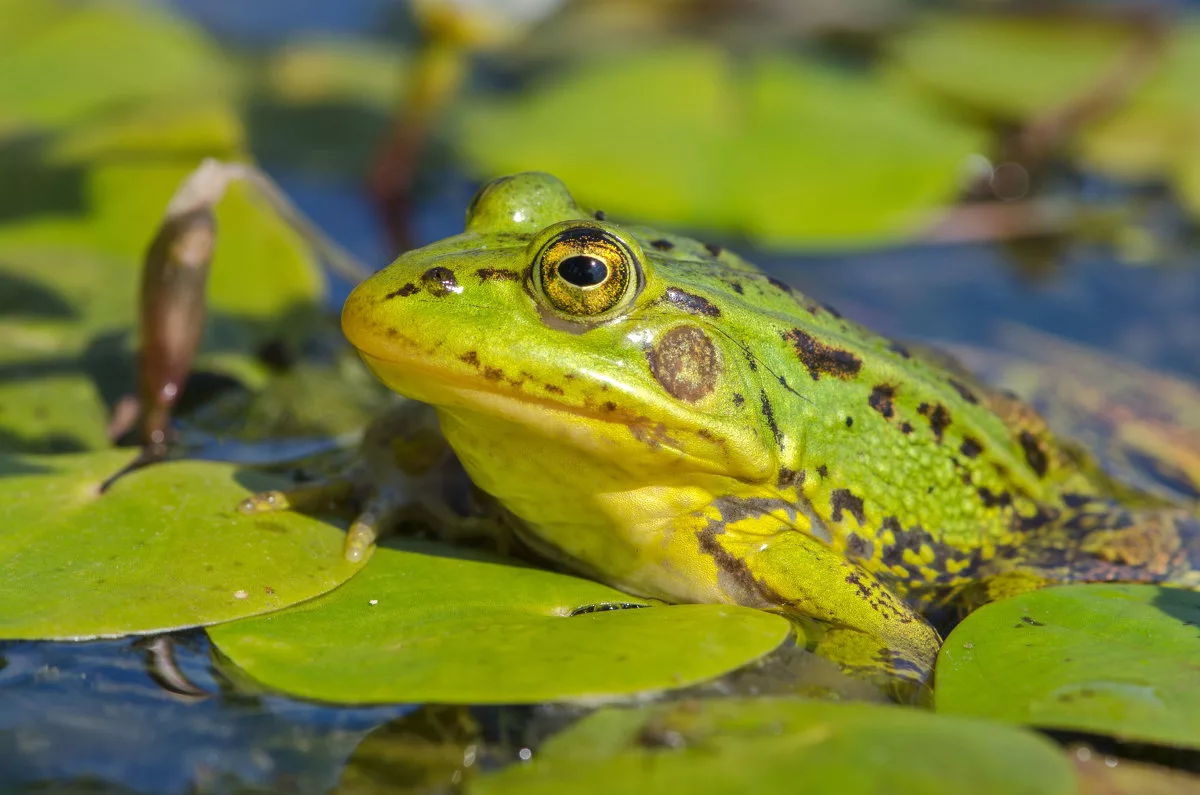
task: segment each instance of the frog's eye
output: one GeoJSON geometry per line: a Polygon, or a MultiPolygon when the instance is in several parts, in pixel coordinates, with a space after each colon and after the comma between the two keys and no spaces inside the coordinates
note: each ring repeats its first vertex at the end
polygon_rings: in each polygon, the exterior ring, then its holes
{"type": "Polygon", "coordinates": [[[535,292],[556,312],[578,318],[596,320],[615,313],[626,306],[636,294],[641,277],[640,263],[635,251],[635,246],[599,223],[587,221],[570,221],[555,225],[544,231],[534,242],[532,281],[535,292]]]}

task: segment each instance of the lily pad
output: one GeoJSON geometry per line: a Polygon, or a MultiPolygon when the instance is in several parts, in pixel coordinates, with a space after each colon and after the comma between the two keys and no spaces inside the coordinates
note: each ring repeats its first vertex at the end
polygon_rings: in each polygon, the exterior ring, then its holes
{"type": "Polygon", "coordinates": [[[1095,168],[1126,178],[1167,177],[1194,216],[1200,217],[1200,100],[1195,89],[1195,77],[1200,71],[1200,22],[1194,21],[1173,27],[1156,71],[1122,107],[1083,132],[1080,154],[1095,168]]]}
{"type": "MultiPolygon", "coordinates": [[[[1011,121],[1025,121],[1086,94],[1120,63],[1136,40],[1134,28],[1097,20],[1061,19],[984,18],[933,19],[896,40],[891,48],[893,73],[909,84],[978,111],[1011,121]]],[[[1200,23],[1185,20],[1171,26],[1149,76],[1113,111],[1088,122],[1074,142],[1079,157],[1094,169],[1123,178],[1167,178],[1193,213],[1200,214],[1200,92],[1195,91],[1195,75],[1200,72],[1200,23]]]]}
{"type": "Polygon", "coordinates": [[[934,795],[955,793],[1053,795],[1077,792],[1072,768],[1053,743],[1032,733],[993,723],[944,717],[901,707],[775,700],[729,700],[663,705],[638,711],[610,709],[595,713],[547,743],[530,761],[472,781],[467,791],[472,795],[560,793],[652,793],[835,792],[841,795],[888,792],[934,795]]]}
{"type": "Polygon", "coordinates": [[[982,112],[1010,120],[1023,120],[1073,99],[1094,85],[1134,39],[1128,26],[1076,18],[964,17],[930,18],[892,41],[888,49],[895,74],[926,90],[982,112]]]}
{"type": "Polygon", "coordinates": [[[0,3],[0,29],[13,25],[25,35],[7,41],[0,49],[0,95],[0,130],[27,131],[65,126],[121,106],[159,98],[215,96],[227,87],[228,70],[215,46],[198,29],[151,5],[125,2],[64,3],[59,0],[36,0],[25,2],[0,3]],[[21,21],[26,14],[34,17],[32,22],[21,21]]]}
{"type": "Polygon", "coordinates": [[[325,597],[270,616],[211,627],[208,634],[221,652],[249,675],[268,686],[301,697],[344,703],[421,702],[458,703],[531,703],[572,699],[595,699],[684,686],[714,677],[757,659],[779,645],[789,634],[790,624],[781,617],[747,608],[719,605],[664,606],[572,613],[596,604],[647,603],[588,580],[519,565],[505,559],[445,546],[413,543],[401,549],[378,549],[370,566],[346,586],[325,597]]]}
{"type": "Polygon", "coordinates": [[[958,192],[962,162],[986,144],[983,133],[889,88],[870,74],[857,76],[805,60],[763,56],[738,64],[716,48],[676,45],[645,54],[590,61],[565,77],[516,97],[477,98],[466,107],[455,135],[470,166],[483,176],[533,169],[553,172],[578,191],[580,200],[615,214],[651,222],[748,234],[767,246],[848,246],[900,240],[922,229],[958,192]]]}
{"type": "Polygon", "coordinates": [[[1128,585],[1086,585],[1049,588],[988,605],[972,614],[953,631],[942,648],[937,667],[936,707],[939,712],[991,718],[1049,728],[1112,735],[1124,739],[1200,749],[1200,691],[1197,687],[1200,646],[1200,594],[1174,589],[1128,585]]]}
{"type": "Polygon", "coordinates": [[[246,517],[235,508],[251,491],[280,487],[279,480],[213,462],[180,462],[153,466],[122,477],[104,494],[97,493],[102,482],[132,459],[129,450],[70,456],[0,456],[0,638],[73,640],[160,632],[230,620],[278,609],[327,592],[353,575],[359,567],[344,560],[341,549],[344,535],[336,525],[296,514],[246,517]]]}

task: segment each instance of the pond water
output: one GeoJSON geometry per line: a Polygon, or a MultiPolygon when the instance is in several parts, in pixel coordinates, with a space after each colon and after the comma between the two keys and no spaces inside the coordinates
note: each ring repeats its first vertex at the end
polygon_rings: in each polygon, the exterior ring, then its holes
{"type": "MultiPolygon", "coordinates": [[[[178,635],[174,654],[179,668],[205,695],[172,692],[150,665],[151,653],[140,643],[122,640],[87,643],[0,643],[0,792],[170,793],[324,793],[336,788],[348,756],[371,729],[410,712],[412,707],[334,708],[271,695],[254,696],[229,688],[213,671],[210,646],[201,631],[178,635]]],[[[999,330],[1014,323],[1088,345],[1134,363],[1200,379],[1200,247],[1184,238],[1180,266],[1134,267],[1118,261],[1108,248],[1079,243],[1045,255],[1053,265],[1042,272],[1022,267],[1021,253],[1001,245],[917,246],[852,255],[759,255],[738,240],[728,244],[780,277],[853,317],[892,336],[988,347],[996,344],[999,330]]],[[[390,35],[409,36],[391,0],[255,0],[174,0],[176,6],[233,46],[255,46],[311,32],[357,32],[385,25],[390,35]]],[[[385,265],[388,246],[363,189],[288,169],[267,159],[263,163],[292,197],[323,228],[368,264],[385,265]]],[[[463,176],[446,172],[437,189],[424,196],[416,217],[417,238],[428,241],[458,231],[462,210],[476,186],[463,176]]],[[[340,285],[331,298],[336,305],[344,298],[348,286],[340,285]]]]}

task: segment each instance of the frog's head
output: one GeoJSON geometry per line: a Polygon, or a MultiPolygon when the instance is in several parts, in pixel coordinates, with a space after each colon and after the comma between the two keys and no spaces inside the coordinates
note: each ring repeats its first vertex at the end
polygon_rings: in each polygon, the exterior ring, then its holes
{"type": "Polygon", "coordinates": [[[493,181],[481,189],[468,209],[465,233],[407,253],[356,288],[342,311],[344,332],[376,375],[397,393],[437,406],[448,436],[475,479],[532,449],[559,458],[546,466],[619,469],[639,479],[695,477],[698,472],[758,481],[775,471],[777,450],[760,411],[760,380],[731,316],[719,306],[734,294],[714,274],[713,255],[692,240],[614,225],[581,210],[560,182],[547,174],[527,173],[493,181]]]}

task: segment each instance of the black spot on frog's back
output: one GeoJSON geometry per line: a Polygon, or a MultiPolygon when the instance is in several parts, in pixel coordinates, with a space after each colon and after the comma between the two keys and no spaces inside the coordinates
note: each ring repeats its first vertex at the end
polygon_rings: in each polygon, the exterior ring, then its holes
{"type": "Polygon", "coordinates": [[[893,402],[896,390],[894,386],[889,384],[878,384],[873,387],[868,400],[870,406],[879,413],[886,419],[890,419],[895,415],[893,402]]]}
{"type": "Polygon", "coordinates": [[[966,401],[973,404],[978,404],[978,398],[973,391],[964,384],[952,378],[949,381],[950,386],[966,401]]]}
{"type": "Polygon", "coordinates": [[[674,243],[666,239],[657,239],[651,242],[651,246],[656,250],[665,252],[672,251],[675,247],[674,243]]]}
{"type": "Polygon", "coordinates": [[[1019,440],[1028,464],[1039,477],[1044,477],[1048,469],[1048,459],[1037,437],[1028,430],[1023,430],[1019,436],[1019,440]]]}
{"type": "Polygon", "coordinates": [[[783,439],[781,432],[776,422],[772,405],[765,391],[760,392],[761,411],[773,435],[776,445],[781,447],[783,439]]]}
{"type": "Polygon", "coordinates": [[[972,437],[968,436],[963,438],[960,448],[960,453],[964,456],[973,459],[977,457],[983,450],[982,444],[977,440],[972,437]]]}
{"type": "Polygon", "coordinates": [[[865,522],[865,518],[863,500],[855,495],[847,489],[833,489],[830,494],[831,518],[836,522],[842,521],[845,511],[854,516],[860,526],[865,522]]]}
{"type": "Polygon", "coordinates": [[[942,442],[945,428],[951,424],[952,420],[948,410],[940,403],[931,404],[921,403],[918,408],[918,413],[927,418],[931,429],[938,443],[942,442]]]}
{"type": "Polygon", "coordinates": [[[767,282],[780,291],[786,294],[791,295],[793,291],[792,287],[784,282],[772,276],[767,276],[766,278],[767,282]]]}
{"type": "Polygon", "coordinates": [[[785,340],[791,342],[798,358],[805,366],[814,380],[819,380],[822,374],[845,380],[857,376],[862,366],[862,360],[850,351],[827,345],[798,328],[794,328],[782,334],[785,340]]]}

